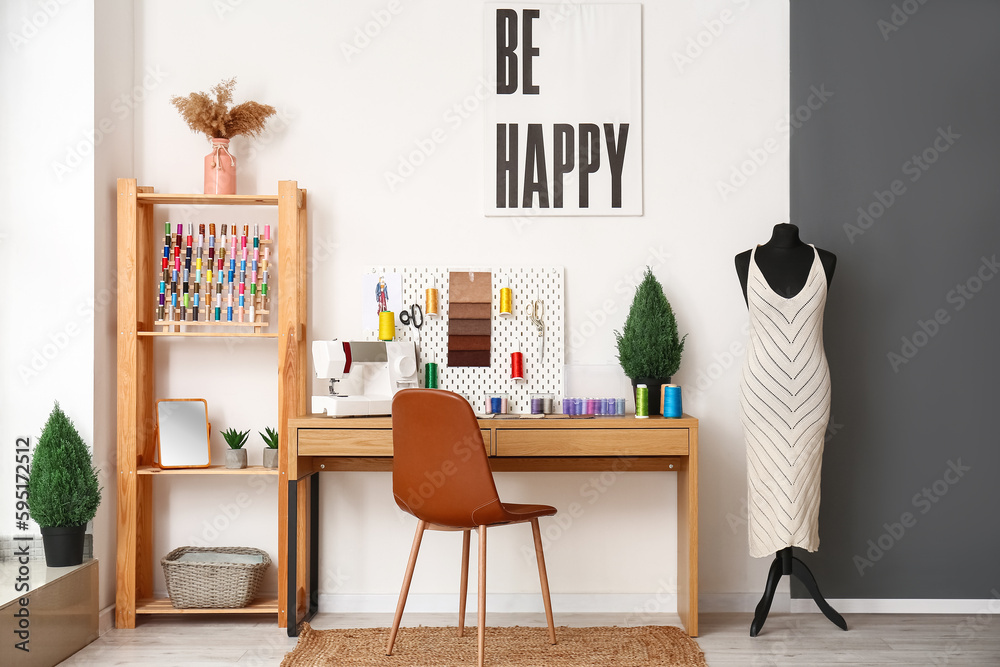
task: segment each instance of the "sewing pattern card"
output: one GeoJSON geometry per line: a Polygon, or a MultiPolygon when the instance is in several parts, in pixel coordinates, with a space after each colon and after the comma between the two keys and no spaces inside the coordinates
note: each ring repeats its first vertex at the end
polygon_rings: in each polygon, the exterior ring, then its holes
{"type": "Polygon", "coordinates": [[[400,328],[399,315],[402,309],[402,279],[399,273],[371,273],[363,275],[362,286],[362,328],[369,330],[379,330],[379,314],[384,311],[390,311],[395,313],[396,327],[400,328]]]}

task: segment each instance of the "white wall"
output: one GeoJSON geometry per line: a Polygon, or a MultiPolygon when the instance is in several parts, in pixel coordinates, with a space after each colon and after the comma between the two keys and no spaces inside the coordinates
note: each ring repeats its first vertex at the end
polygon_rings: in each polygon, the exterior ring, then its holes
{"type": "MultiPolygon", "coordinates": [[[[759,592],[768,563],[746,556],[744,452],[735,403],[739,362],[726,356],[733,344],[744,342],[745,309],[731,259],[736,253],[766,239],[772,225],[788,219],[787,135],[778,127],[788,108],[788,4],[736,0],[651,2],[643,4],[645,215],[640,218],[553,218],[525,224],[482,216],[483,122],[477,91],[483,72],[482,4],[455,0],[428,3],[342,2],[185,1],[136,3],[134,84],[149,83],[135,115],[135,176],[160,191],[198,192],[206,141],[188,130],[169,102],[169,96],[207,89],[224,77],[239,75],[237,98],[273,103],[281,112],[264,138],[232,142],[241,163],[240,193],[273,192],[279,179],[296,179],[309,190],[312,266],[310,277],[311,337],[356,336],[360,272],[371,263],[434,265],[561,264],[566,267],[568,392],[625,385],[615,360],[613,332],[625,320],[634,282],[648,263],[663,283],[689,341],[677,380],[685,386],[685,410],[701,418],[701,582],[703,593],[759,592]],[[447,137],[405,183],[390,191],[384,176],[438,127],[447,137]],[[373,20],[373,14],[392,18],[349,62],[341,49],[373,20]],[[724,198],[716,186],[743,164],[754,175],[724,198]],[[461,123],[448,123],[455,104],[471,110],[461,123]]],[[[668,473],[638,473],[602,482],[598,474],[499,474],[503,496],[562,506],[583,501],[587,511],[559,534],[547,551],[552,589],[563,608],[630,608],[673,586],[674,479],[668,473]],[[571,601],[559,595],[593,593],[632,596],[571,601]],[[606,489],[592,505],[584,487],[590,483],[606,489]]],[[[356,597],[324,598],[324,605],[392,607],[408,550],[413,522],[393,507],[388,473],[330,474],[323,481],[322,593],[356,597]]],[[[213,427],[260,428],[275,421],[274,347],[269,340],[246,343],[167,341],[158,347],[158,395],[205,396],[212,410],[213,427]]],[[[276,554],[274,483],[262,479],[212,484],[178,479],[157,484],[156,554],[197,540],[261,546],[276,554]]],[[[534,594],[537,577],[520,549],[530,542],[525,530],[511,528],[491,538],[491,591],[534,594]]],[[[459,546],[453,535],[428,538],[412,591],[416,595],[455,593],[459,546]]],[[[58,325],[49,312],[46,325],[12,347],[23,357],[37,339],[58,325]]],[[[169,213],[173,221],[210,221],[204,212],[189,208],[169,213]]],[[[78,135],[61,122],[33,139],[65,131],[61,146],[78,135]]],[[[86,366],[89,353],[72,354],[72,362],[86,366]]],[[[48,158],[29,172],[46,173],[48,158]]],[[[255,438],[250,457],[260,456],[255,438]]]]}
{"type": "MultiPolygon", "coordinates": [[[[10,277],[9,315],[0,321],[4,376],[0,389],[0,437],[5,444],[25,435],[35,442],[55,399],[59,401],[93,451],[103,487],[103,501],[92,525],[95,557],[100,561],[100,605],[104,607],[114,602],[116,493],[115,386],[115,214],[114,175],[132,170],[132,126],[128,114],[116,113],[115,101],[132,90],[133,21],[131,0],[106,0],[95,7],[93,2],[9,2],[2,5],[0,32],[5,38],[0,59],[0,82],[5,93],[0,100],[0,255],[10,277]]],[[[5,518],[0,534],[9,536],[17,527],[7,523],[13,512],[13,448],[0,462],[3,484],[0,494],[0,511],[5,518]]]]}
{"type": "MultiPolygon", "coordinates": [[[[21,534],[14,524],[14,444],[17,437],[29,436],[34,446],[55,401],[59,402],[85,441],[95,446],[95,463],[100,469],[106,507],[113,507],[114,459],[107,459],[95,440],[93,371],[94,357],[94,142],[88,133],[94,128],[94,2],[84,0],[66,4],[13,0],[0,4],[0,112],[0,264],[3,268],[6,298],[0,325],[0,441],[4,454],[0,460],[0,535],[21,534]]],[[[108,530],[103,515],[95,523],[95,530],[108,530]]]]}
{"type": "Polygon", "coordinates": [[[105,495],[96,520],[94,551],[101,562],[101,609],[113,604],[115,596],[116,523],[117,517],[116,489],[117,445],[116,433],[117,365],[117,209],[116,178],[133,172],[133,122],[135,105],[142,105],[143,90],[141,82],[134,84],[134,27],[133,4],[131,0],[103,0],[95,5],[94,36],[94,126],[98,132],[94,161],[94,213],[93,226],[94,248],[93,283],[95,307],[93,376],[95,453],[107,470],[105,495]]]}

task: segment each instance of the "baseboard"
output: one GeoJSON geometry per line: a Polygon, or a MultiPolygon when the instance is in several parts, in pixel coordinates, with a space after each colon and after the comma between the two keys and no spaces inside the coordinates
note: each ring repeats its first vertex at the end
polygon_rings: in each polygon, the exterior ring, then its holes
{"type": "MultiPolygon", "coordinates": [[[[586,613],[623,614],[623,624],[631,625],[646,614],[677,613],[675,595],[660,592],[647,594],[552,594],[553,611],[564,613],[586,613]]],[[[829,599],[829,603],[840,613],[945,614],[1000,614],[1000,592],[995,598],[963,600],[949,599],[829,599]]],[[[319,600],[319,611],[323,613],[393,613],[397,602],[396,594],[321,594],[319,600]]],[[[753,613],[760,599],[760,593],[745,593],[701,594],[699,598],[699,613],[753,613]]],[[[537,594],[489,594],[489,611],[501,613],[530,613],[543,611],[541,599],[537,594]]],[[[418,613],[452,613],[457,605],[457,595],[411,594],[407,602],[407,611],[418,613]]],[[[814,601],[809,598],[792,599],[787,591],[776,591],[771,607],[771,613],[820,613],[814,601]]],[[[475,594],[469,594],[467,609],[475,610],[475,594]]],[[[102,611],[102,635],[104,631],[104,615],[102,611]]]]}
{"type": "MultiPolygon", "coordinates": [[[[891,614],[1000,614],[1000,594],[994,591],[997,596],[991,599],[828,599],[829,604],[841,614],[861,613],[876,614],[882,613],[891,614]]],[[[791,600],[791,613],[820,613],[814,601],[810,597],[791,600]]]]}
{"type": "MultiPolygon", "coordinates": [[[[647,594],[551,594],[553,613],[621,613],[623,618],[651,613],[677,613],[676,595],[659,592],[647,594]]],[[[398,598],[396,594],[376,595],[320,594],[319,599],[319,613],[394,613],[398,598]]],[[[489,594],[488,607],[490,612],[507,613],[543,612],[543,605],[539,593],[529,594],[489,594]]],[[[412,594],[407,598],[406,612],[429,613],[451,613],[457,610],[457,595],[412,594]]],[[[474,593],[467,599],[467,609],[473,610],[477,607],[474,593]]]]}
{"type": "MultiPolygon", "coordinates": [[[[761,597],[761,593],[726,593],[722,594],[699,594],[699,613],[724,613],[728,612],[743,613],[753,613],[761,597]]],[[[789,613],[791,600],[789,592],[779,590],[775,592],[771,607],[772,612],[789,613]]]]}
{"type": "Polygon", "coordinates": [[[98,635],[103,636],[106,632],[115,627],[115,605],[113,604],[99,611],[98,624],[98,635]]]}

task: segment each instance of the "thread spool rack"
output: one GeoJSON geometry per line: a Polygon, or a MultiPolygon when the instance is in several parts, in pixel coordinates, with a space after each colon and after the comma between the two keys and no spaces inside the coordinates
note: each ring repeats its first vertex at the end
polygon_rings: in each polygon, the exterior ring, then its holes
{"type": "MultiPolygon", "coordinates": [[[[363,271],[378,274],[399,273],[402,281],[402,304],[404,309],[415,303],[424,306],[426,288],[435,286],[438,291],[440,317],[425,317],[418,345],[418,362],[420,386],[424,386],[424,364],[429,361],[438,363],[438,387],[466,396],[478,414],[485,412],[485,397],[489,394],[508,395],[508,412],[530,414],[530,394],[546,393],[555,396],[552,411],[560,412],[564,381],[564,271],[562,267],[517,267],[505,265],[492,267],[438,267],[366,266],[363,271]],[[448,367],[448,335],[449,275],[451,271],[490,271],[492,283],[491,336],[491,365],[487,367],[448,367]],[[545,331],[544,355],[540,354],[537,332],[529,317],[528,308],[535,298],[542,300],[545,331]],[[524,381],[511,379],[511,353],[519,349],[523,353],[524,381]],[[500,289],[508,286],[512,291],[512,315],[500,317],[500,289]]],[[[418,342],[415,329],[401,325],[396,320],[396,340],[418,342]]],[[[372,340],[377,338],[377,331],[368,331],[372,340]]]]}
{"type": "MultiPolygon", "coordinates": [[[[202,234],[198,244],[189,245],[184,240],[196,236],[193,229],[175,233],[168,221],[164,234],[160,281],[156,285],[156,303],[163,296],[163,305],[159,307],[153,325],[164,333],[177,333],[188,327],[214,327],[250,329],[259,335],[269,325],[269,307],[274,298],[273,281],[265,278],[276,275],[277,265],[272,249],[276,239],[265,237],[255,225],[254,233],[219,235],[214,252],[209,253],[210,235],[202,234]],[[193,301],[182,307],[184,295],[192,299],[195,293],[205,298],[205,303],[200,303],[196,320],[193,301]],[[188,249],[192,249],[192,262],[186,272],[188,277],[185,285],[184,277],[188,249]],[[247,250],[246,268],[241,270],[244,238],[247,250]],[[200,275],[196,267],[198,258],[202,260],[200,275]],[[255,260],[259,269],[255,272],[251,269],[255,260]],[[221,272],[217,263],[220,259],[224,263],[221,272]],[[175,295],[179,305],[171,305],[175,295]],[[242,296],[244,305],[238,306],[242,296]]],[[[230,225],[237,233],[238,225],[230,225]]],[[[219,231],[227,226],[219,225],[219,231]]]]}

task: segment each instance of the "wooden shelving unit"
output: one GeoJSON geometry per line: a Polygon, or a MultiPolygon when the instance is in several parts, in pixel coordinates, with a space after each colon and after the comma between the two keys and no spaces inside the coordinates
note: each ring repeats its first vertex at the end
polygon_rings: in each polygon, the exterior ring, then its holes
{"type": "MultiPolygon", "coordinates": [[[[118,374],[117,410],[118,508],[116,584],[116,627],[134,629],[137,614],[277,613],[279,626],[285,626],[285,611],[277,598],[260,598],[242,609],[174,609],[169,599],[153,597],[153,575],[158,564],[152,552],[155,509],[152,505],[153,480],[158,476],[279,475],[279,481],[287,481],[288,419],[307,412],[307,272],[308,245],[306,192],[293,181],[279,181],[277,195],[218,195],[154,193],[151,187],[137,185],[136,179],[124,178],[117,180],[118,333],[117,352],[118,374]],[[186,469],[160,469],[154,465],[154,379],[153,346],[159,337],[261,338],[278,340],[277,384],[280,464],[278,471],[257,466],[232,471],[221,466],[186,469]],[[236,206],[272,206],[277,208],[277,248],[279,297],[269,310],[277,312],[276,333],[240,331],[238,326],[231,332],[181,330],[162,331],[163,325],[155,323],[160,231],[155,228],[153,213],[155,205],[236,206]]],[[[278,535],[285,534],[287,494],[278,492],[278,535]]],[[[276,564],[281,582],[287,544],[280,540],[276,564]]]]}

